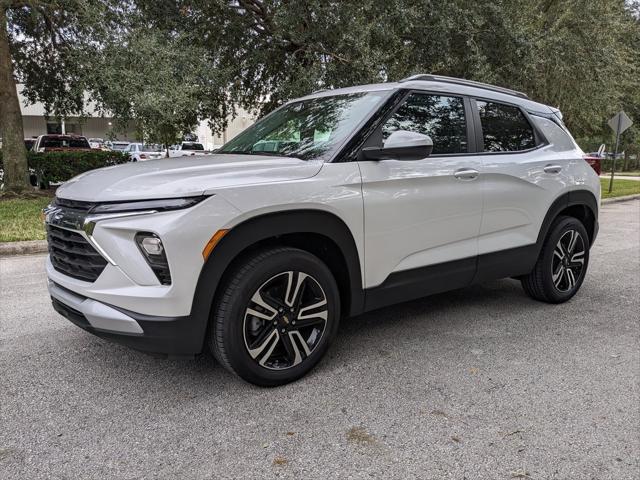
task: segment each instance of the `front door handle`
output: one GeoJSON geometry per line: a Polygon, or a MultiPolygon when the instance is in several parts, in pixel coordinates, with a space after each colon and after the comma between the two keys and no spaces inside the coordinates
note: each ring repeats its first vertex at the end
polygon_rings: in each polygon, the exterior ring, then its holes
{"type": "Polygon", "coordinates": [[[477,178],[479,173],[477,170],[473,169],[462,168],[454,172],[454,176],[456,179],[463,180],[473,180],[477,178]]]}
{"type": "Polygon", "coordinates": [[[553,164],[549,164],[544,167],[543,170],[546,173],[550,173],[555,174],[559,173],[562,169],[562,165],[553,164]]]}

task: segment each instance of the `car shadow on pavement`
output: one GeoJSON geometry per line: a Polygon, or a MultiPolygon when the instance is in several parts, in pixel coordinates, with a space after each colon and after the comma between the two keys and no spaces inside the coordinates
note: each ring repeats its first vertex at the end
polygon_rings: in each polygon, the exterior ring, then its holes
{"type": "MultiPolygon", "coordinates": [[[[485,319],[495,321],[496,315],[515,315],[520,311],[530,311],[533,304],[539,308],[552,307],[530,300],[522,291],[518,281],[503,280],[436,295],[378,310],[342,321],[337,337],[327,356],[311,374],[292,385],[319,381],[319,376],[331,375],[345,364],[369,361],[372,355],[390,356],[405,343],[418,340],[451,342],[444,334],[452,330],[462,331],[469,326],[477,329],[485,319]]],[[[57,361],[78,366],[95,376],[102,377],[115,388],[158,390],[164,395],[188,391],[193,395],[210,391],[264,391],[245,383],[230,374],[207,353],[190,360],[161,359],[91,336],[75,329],[72,336],[66,328],[58,337],[61,349],[57,361]]]]}

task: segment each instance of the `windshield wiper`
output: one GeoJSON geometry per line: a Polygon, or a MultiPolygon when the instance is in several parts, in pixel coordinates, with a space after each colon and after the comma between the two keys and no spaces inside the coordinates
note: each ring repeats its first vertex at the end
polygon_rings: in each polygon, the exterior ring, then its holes
{"type": "Polygon", "coordinates": [[[280,157],[294,158],[299,159],[301,158],[295,155],[287,154],[279,152],[254,151],[244,150],[236,150],[234,151],[219,151],[215,153],[220,154],[229,154],[250,155],[280,157]]]}

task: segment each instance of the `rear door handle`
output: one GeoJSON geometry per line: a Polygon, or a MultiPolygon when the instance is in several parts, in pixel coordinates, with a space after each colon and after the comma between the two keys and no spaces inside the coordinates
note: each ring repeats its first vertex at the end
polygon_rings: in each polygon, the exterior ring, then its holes
{"type": "Polygon", "coordinates": [[[479,173],[477,170],[473,169],[462,168],[454,172],[454,176],[456,179],[463,180],[473,180],[477,178],[479,173]]]}
{"type": "Polygon", "coordinates": [[[549,164],[544,167],[544,172],[547,173],[557,174],[558,173],[562,170],[562,166],[561,165],[553,164],[549,164]]]}

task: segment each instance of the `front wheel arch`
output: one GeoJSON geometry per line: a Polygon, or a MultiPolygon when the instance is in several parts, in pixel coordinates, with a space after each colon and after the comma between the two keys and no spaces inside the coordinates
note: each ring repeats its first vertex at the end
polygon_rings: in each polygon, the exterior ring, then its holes
{"type": "MultiPolygon", "coordinates": [[[[353,236],[345,223],[336,215],[320,210],[297,210],[265,214],[247,220],[231,229],[217,244],[202,267],[195,290],[190,317],[195,321],[193,326],[201,337],[203,348],[214,299],[225,275],[233,265],[237,261],[254,248],[269,242],[273,244],[286,244],[287,239],[295,238],[299,240],[306,235],[317,238],[323,237],[331,241],[337,248],[336,252],[342,256],[346,270],[346,289],[349,297],[342,300],[347,304],[346,315],[354,315],[362,312],[364,303],[361,269],[358,252],[353,236]]],[[[289,245],[304,249],[303,245],[289,245]]]]}

